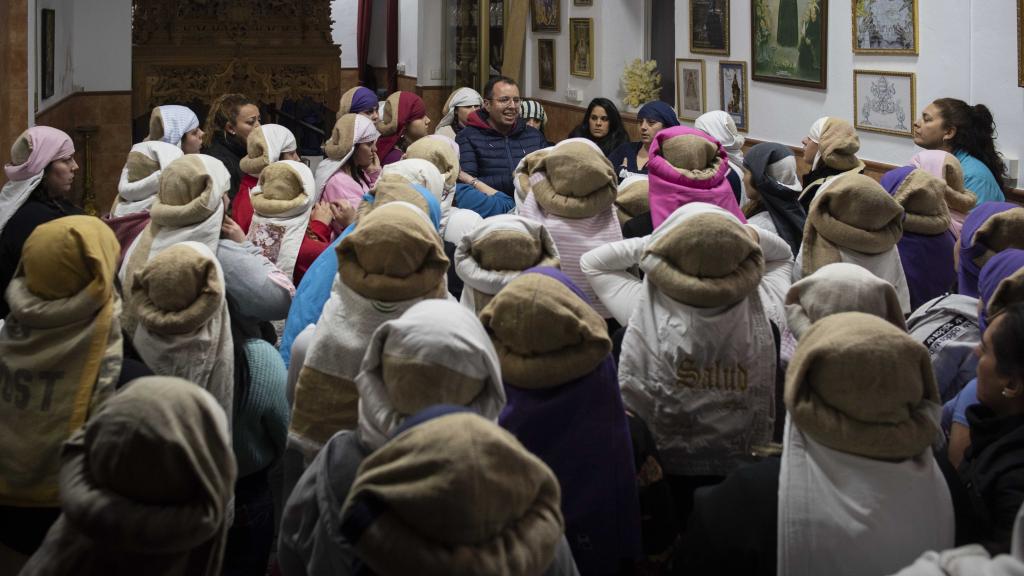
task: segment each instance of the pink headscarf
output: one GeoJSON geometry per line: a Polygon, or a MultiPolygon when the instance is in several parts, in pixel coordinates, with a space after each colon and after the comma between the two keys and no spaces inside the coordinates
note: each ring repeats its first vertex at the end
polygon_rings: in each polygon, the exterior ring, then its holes
{"type": "MultiPolygon", "coordinates": [[[[946,177],[945,172],[945,164],[947,156],[951,156],[955,159],[956,157],[949,153],[942,150],[923,150],[912,157],[911,163],[912,165],[925,171],[932,175],[945,181],[946,177]]],[[[950,230],[956,239],[960,238],[962,229],[966,216],[964,213],[950,209],[950,230]]]]}
{"type": "Polygon", "coordinates": [[[5,164],[4,169],[9,180],[14,181],[24,181],[42,173],[52,161],[73,155],[75,151],[73,143],[70,137],[62,131],[48,126],[36,126],[26,130],[18,140],[23,137],[27,139],[31,149],[28,159],[24,163],[17,165],[5,164]]]}
{"type": "Polygon", "coordinates": [[[703,202],[721,207],[736,216],[743,223],[747,223],[727,177],[729,166],[727,153],[718,141],[704,132],[685,126],[678,126],[661,130],[655,136],[650,146],[648,163],[649,187],[649,200],[653,225],[655,229],[679,207],[692,202],[703,202]],[[717,170],[709,178],[695,179],[692,172],[683,173],[664,158],[660,150],[665,140],[685,135],[693,135],[707,140],[717,147],[717,155],[720,160],[717,170]]]}

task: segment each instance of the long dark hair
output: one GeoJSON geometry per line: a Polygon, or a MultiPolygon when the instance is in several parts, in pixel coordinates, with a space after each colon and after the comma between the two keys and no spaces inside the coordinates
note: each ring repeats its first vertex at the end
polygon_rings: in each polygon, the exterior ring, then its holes
{"type": "Polygon", "coordinates": [[[942,116],[944,128],[955,128],[956,132],[950,143],[954,151],[962,150],[983,162],[990,171],[1001,189],[1005,190],[1007,178],[1007,170],[1001,156],[996,150],[994,142],[996,131],[994,119],[989,109],[983,103],[972,106],[961,100],[952,98],[941,98],[933,102],[942,116]]]}
{"type": "Polygon", "coordinates": [[[242,107],[248,105],[258,105],[255,101],[242,94],[236,93],[228,93],[220,96],[212,103],[205,120],[203,146],[208,148],[212,143],[215,137],[227,138],[226,125],[235,121],[242,107]]]}
{"type": "Polygon", "coordinates": [[[1024,303],[1016,302],[1008,307],[999,315],[1003,317],[999,330],[992,334],[993,347],[996,358],[996,372],[1005,377],[1016,378],[1024,378],[1024,340],[1024,303]]]}
{"type": "Polygon", "coordinates": [[[630,140],[626,131],[619,112],[613,102],[605,98],[594,98],[588,106],[581,125],[576,128],[570,136],[587,138],[595,142],[607,157],[617,148],[630,140]],[[591,135],[589,127],[589,119],[595,107],[603,107],[609,119],[609,129],[607,135],[600,140],[591,135]]]}

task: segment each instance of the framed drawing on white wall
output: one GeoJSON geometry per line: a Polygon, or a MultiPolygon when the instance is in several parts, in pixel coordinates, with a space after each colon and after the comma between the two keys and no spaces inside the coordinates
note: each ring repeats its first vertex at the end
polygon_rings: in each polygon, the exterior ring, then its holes
{"type": "Polygon", "coordinates": [[[706,111],[705,63],[703,59],[676,59],[676,108],[681,119],[691,122],[706,111]]]}
{"type": "Polygon", "coordinates": [[[555,70],[556,66],[555,57],[555,48],[553,39],[537,39],[537,46],[539,88],[543,90],[556,90],[555,75],[555,70]]]}
{"type": "Polygon", "coordinates": [[[916,117],[916,77],[914,73],[904,72],[864,70],[853,70],[855,128],[862,130],[909,137],[913,137],[913,123],[916,117]]]}
{"type": "Polygon", "coordinates": [[[570,18],[570,75],[594,79],[594,63],[595,55],[594,41],[593,18],[570,18]]]}
{"type": "Polygon", "coordinates": [[[852,36],[854,53],[901,55],[915,55],[919,53],[919,37],[918,0],[852,0],[852,36]]]}
{"type": "Polygon", "coordinates": [[[720,109],[727,112],[734,120],[737,130],[744,132],[749,131],[748,100],[748,89],[746,63],[741,61],[719,61],[720,109]]]}

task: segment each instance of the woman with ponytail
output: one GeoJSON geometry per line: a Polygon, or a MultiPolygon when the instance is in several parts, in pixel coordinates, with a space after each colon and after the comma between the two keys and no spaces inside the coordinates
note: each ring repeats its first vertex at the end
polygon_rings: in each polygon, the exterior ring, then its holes
{"type": "Polygon", "coordinates": [[[965,186],[977,196],[977,206],[984,202],[1005,201],[1004,188],[1008,177],[1006,167],[995,145],[995,123],[990,111],[983,103],[972,106],[959,99],[941,98],[928,105],[914,125],[914,144],[929,150],[944,150],[956,156],[963,168],[965,186]]]}
{"type": "Polygon", "coordinates": [[[260,111],[255,101],[242,94],[230,93],[221,95],[212,104],[205,119],[203,145],[202,153],[215,157],[224,164],[230,175],[231,182],[228,193],[232,201],[239,189],[243,174],[239,164],[241,160],[247,153],[247,139],[249,134],[260,125],[260,111]]]}

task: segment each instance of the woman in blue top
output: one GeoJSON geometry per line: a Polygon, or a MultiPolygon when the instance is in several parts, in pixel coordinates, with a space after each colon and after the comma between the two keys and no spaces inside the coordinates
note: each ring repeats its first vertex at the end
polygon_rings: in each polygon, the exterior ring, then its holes
{"type": "Polygon", "coordinates": [[[978,205],[984,202],[1005,200],[1004,185],[1007,179],[1006,167],[994,144],[995,124],[990,110],[982,103],[972,106],[961,100],[950,98],[941,98],[924,107],[921,118],[914,122],[914,143],[922,148],[944,150],[955,155],[962,165],[966,188],[975,193],[978,205]]]}

